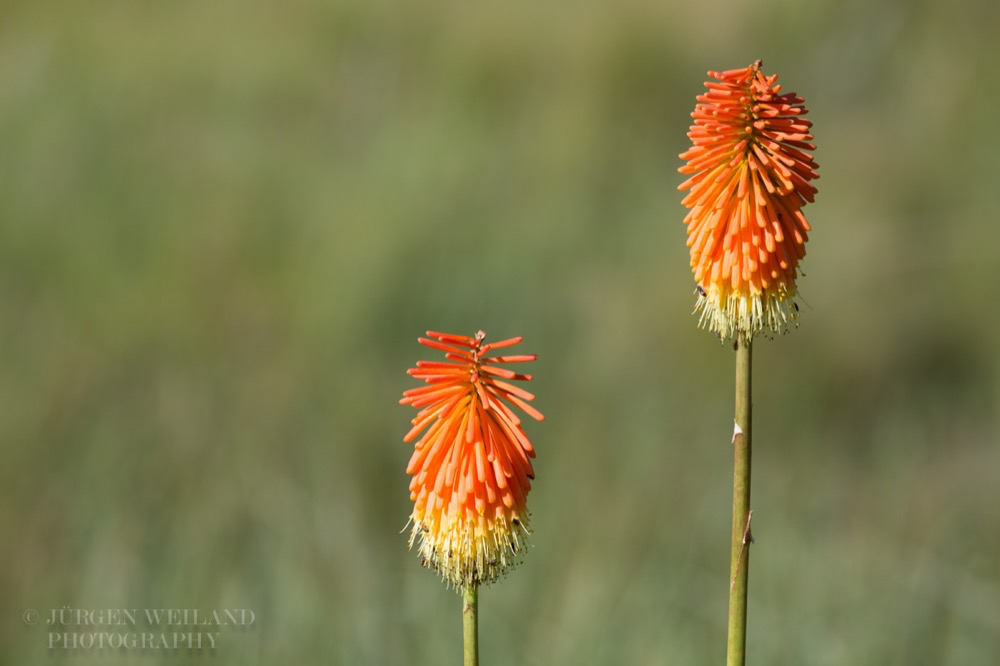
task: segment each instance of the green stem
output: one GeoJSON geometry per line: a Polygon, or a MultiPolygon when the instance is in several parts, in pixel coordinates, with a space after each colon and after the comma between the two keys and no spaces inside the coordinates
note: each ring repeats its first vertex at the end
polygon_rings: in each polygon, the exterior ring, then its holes
{"type": "Polygon", "coordinates": [[[749,549],[751,543],[750,520],[752,513],[749,508],[751,477],[751,341],[738,341],[736,351],[736,374],[735,423],[733,439],[734,457],[733,509],[731,552],[729,613],[728,620],[727,666],[743,666],[745,662],[749,549]]]}
{"type": "Polygon", "coordinates": [[[463,626],[464,648],[464,666],[478,666],[479,662],[478,637],[478,584],[470,583],[463,588],[463,626]]]}

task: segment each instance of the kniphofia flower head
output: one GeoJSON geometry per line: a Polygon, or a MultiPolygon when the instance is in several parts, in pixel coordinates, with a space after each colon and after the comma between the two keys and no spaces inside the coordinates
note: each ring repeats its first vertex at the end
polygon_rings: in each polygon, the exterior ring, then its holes
{"type": "Polygon", "coordinates": [[[813,201],[816,189],[809,181],[818,178],[817,165],[807,151],[815,149],[803,99],[792,93],[781,93],[776,75],[764,76],[760,60],[749,67],[721,72],[709,72],[708,92],[699,96],[688,135],[694,146],[679,156],[688,162],[679,171],[692,176],[677,189],[690,190],[682,202],[690,210],[685,219],[693,271],[698,290],[697,308],[701,323],[724,338],[750,339],[761,330],[783,332],[798,311],[795,303],[798,262],[803,259],[810,226],[800,208],[813,201]]]}
{"type": "Polygon", "coordinates": [[[414,501],[410,547],[419,535],[419,551],[423,564],[439,572],[448,583],[456,587],[492,582],[520,561],[529,531],[526,500],[534,474],[531,460],[536,455],[511,404],[538,421],[545,417],[529,404],[535,396],[509,381],[532,379],[530,375],[516,373],[504,365],[535,360],[537,355],[491,355],[491,351],[519,344],[520,337],[487,344],[482,330],[472,337],[427,331],[427,338],[418,338],[422,345],[445,352],[446,361],[421,361],[407,372],[427,385],[405,391],[400,402],[421,409],[404,441],[411,441],[421,434],[406,471],[411,474],[410,497],[414,501]]]}

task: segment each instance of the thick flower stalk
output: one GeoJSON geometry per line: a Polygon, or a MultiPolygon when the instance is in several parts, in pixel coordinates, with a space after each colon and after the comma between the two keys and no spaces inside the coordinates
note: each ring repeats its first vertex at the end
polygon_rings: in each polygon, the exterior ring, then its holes
{"type": "Polygon", "coordinates": [[[421,409],[404,441],[411,442],[421,433],[406,471],[411,474],[410,495],[414,502],[410,546],[419,537],[419,551],[423,564],[439,572],[446,582],[458,588],[473,589],[480,584],[493,582],[520,560],[529,531],[526,501],[534,475],[531,459],[536,455],[511,404],[538,421],[545,417],[529,404],[535,396],[509,381],[528,381],[532,376],[507,369],[506,364],[533,361],[537,355],[490,355],[492,351],[519,344],[520,337],[487,344],[482,330],[472,337],[427,331],[427,338],[418,338],[422,345],[445,352],[446,361],[421,361],[407,372],[427,385],[405,391],[400,402],[421,409]]]}
{"type": "Polygon", "coordinates": [[[709,72],[708,92],[699,96],[688,135],[694,146],[679,156],[688,163],[678,171],[692,176],[677,189],[690,190],[681,203],[690,209],[685,219],[691,263],[699,293],[695,310],[700,313],[700,323],[724,338],[748,340],[761,331],[784,332],[799,310],[795,303],[798,262],[803,259],[810,226],[801,210],[806,202],[812,202],[817,189],[808,181],[818,178],[817,165],[806,151],[813,151],[810,121],[805,118],[804,100],[793,93],[780,93],[776,75],[764,76],[760,60],[749,67],[721,72],[709,72]]]}

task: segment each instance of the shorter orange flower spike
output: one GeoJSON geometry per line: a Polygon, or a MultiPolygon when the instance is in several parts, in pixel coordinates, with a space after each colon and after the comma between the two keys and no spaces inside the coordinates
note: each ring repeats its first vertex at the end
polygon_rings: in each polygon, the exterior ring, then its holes
{"type": "Polygon", "coordinates": [[[693,147],[679,156],[688,162],[678,171],[693,175],[677,189],[690,190],[682,202],[690,210],[685,219],[692,267],[699,294],[695,310],[700,313],[700,323],[725,339],[737,337],[748,342],[760,330],[783,332],[799,310],[794,302],[798,262],[803,259],[810,226],[800,208],[813,200],[817,190],[809,181],[818,178],[816,163],[807,152],[815,149],[803,99],[792,93],[781,94],[776,75],[764,76],[759,61],[747,68],[709,73],[708,92],[698,97],[689,134],[693,147]]]}
{"type": "Polygon", "coordinates": [[[418,338],[421,344],[444,352],[448,362],[422,361],[407,372],[427,385],[405,391],[400,402],[420,409],[403,441],[410,442],[422,432],[406,470],[412,476],[409,495],[414,502],[410,548],[419,535],[421,563],[439,572],[445,581],[457,588],[494,581],[520,561],[529,530],[526,500],[534,474],[531,460],[536,454],[508,402],[538,421],[545,417],[529,404],[535,396],[508,381],[532,379],[508,369],[503,364],[534,361],[537,355],[488,355],[491,351],[519,344],[521,337],[486,344],[482,330],[472,337],[427,331],[427,338],[418,338]]]}

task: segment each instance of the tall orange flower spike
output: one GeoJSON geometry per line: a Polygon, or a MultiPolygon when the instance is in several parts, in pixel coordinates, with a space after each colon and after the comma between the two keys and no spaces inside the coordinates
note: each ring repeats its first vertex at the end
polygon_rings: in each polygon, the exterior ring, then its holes
{"type": "Polygon", "coordinates": [[[489,355],[492,351],[521,343],[520,337],[487,344],[482,330],[472,337],[427,331],[427,338],[418,338],[421,344],[444,352],[448,362],[420,361],[408,373],[428,385],[405,391],[400,402],[420,409],[403,441],[410,442],[422,431],[406,471],[411,475],[410,496],[414,502],[410,547],[419,535],[419,551],[423,564],[437,571],[451,585],[458,587],[492,582],[519,562],[529,530],[526,500],[534,474],[531,460],[536,453],[521,427],[521,420],[506,403],[512,404],[539,422],[545,417],[527,403],[535,399],[531,393],[504,380],[531,380],[531,376],[506,369],[503,364],[534,361],[537,355],[489,355]]]}
{"type": "Polygon", "coordinates": [[[794,302],[798,262],[803,259],[810,226],[800,208],[813,201],[817,190],[809,181],[818,178],[816,163],[806,151],[813,151],[811,122],[804,118],[803,99],[792,93],[781,94],[776,75],[764,76],[759,60],[749,67],[721,72],[709,72],[708,93],[699,96],[688,135],[694,146],[679,156],[688,163],[678,171],[692,176],[677,189],[690,190],[682,202],[690,210],[685,219],[692,267],[699,294],[695,309],[700,315],[700,323],[725,339],[737,337],[746,341],[762,330],[783,332],[799,310],[794,302]]]}

